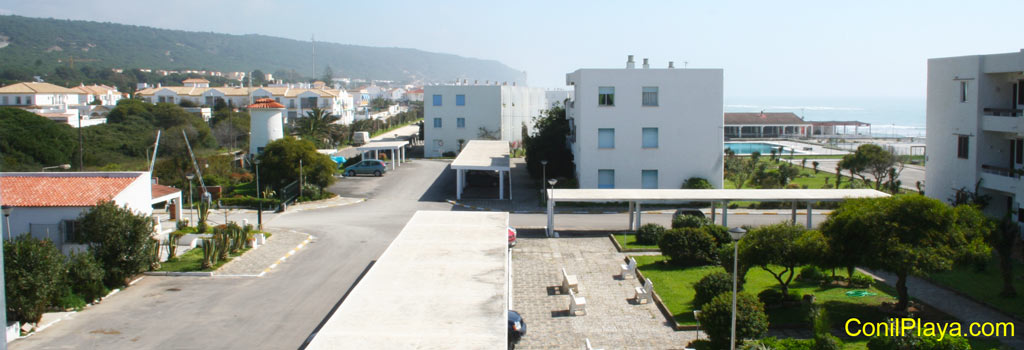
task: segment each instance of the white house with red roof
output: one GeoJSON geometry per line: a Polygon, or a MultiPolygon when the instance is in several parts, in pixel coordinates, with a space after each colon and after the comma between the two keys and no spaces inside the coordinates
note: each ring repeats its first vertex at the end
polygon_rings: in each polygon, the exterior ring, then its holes
{"type": "Polygon", "coordinates": [[[12,172],[0,174],[0,200],[4,213],[4,240],[28,233],[39,239],[48,238],[63,249],[65,244],[75,240],[75,222],[82,213],[101,201],[112,201],[117,205],[126,207],[138,214],[153,215],[153,204],[168,203],[169,212],[181,213],[181,191],[175,188],[153,184],[149,172],[12,172]]]}

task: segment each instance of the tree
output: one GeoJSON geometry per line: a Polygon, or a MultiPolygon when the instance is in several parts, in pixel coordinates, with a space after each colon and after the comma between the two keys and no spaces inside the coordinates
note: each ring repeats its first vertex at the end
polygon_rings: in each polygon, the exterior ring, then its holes
{"type": "Polygon", "coordinates": [[[818,168],[820,164],[818,161],[814,161],[812,162],[813,168],[813,170],[815,174],[818,174],[819,170],[818,168]]]}
{"type": "Polygon", "coordinates": [[[275,188],[279,187],[299,179],[300,167],[300,160],[302,160],[302,171],[305,178],[305,182],[316,186],[321,190],[334,182],[333,172],[336,166],[334,162],[326,155],[318,153],[313,143],[307,140],[300,140],[290,136],[268,143],[260,156],[261,184],[275,188]]]}
{"type": "Polygon", "coordinates": [[[341,118],[332,114],[328,110],[315,107],[306,113],[305,118],[299,118],[296,122],[296,130],[301,137],[313,141],[315,145],[325,147],[331,146],[331,139],[332,129],[338,128],[338,124],[334,124],[341,118]]]}
{"type": "Polygon", "coordinates": [[[713,263],[718,260],[718,246],[715,238],[706,231],[699,228],[681,228],[665,231],[660,237],[658,243],[659,248],[665,256],[668,256],[670,261],[675,264],[682,266],[700,266],[713,263]]]}
{"type": "Polygon", "coordinates": [[[806,229],[802,226],[786,223],[762,226],[752,230],[740,241],[740,259],[747,264],[759,266],[774,277],[779,282],[783,296],[788,294],[788,288],[796,272],[797,267],[814,262],[818,252],[822,250],[826,245],[824,238],[820,232],[806,229]]]}
{"type": "MultiPolygon", "coordinates": [[[[703,305],[699,320],[701,326],[705,331],[709,338],[713,349],[726,349],[730,347],[730,340],[732,325],[732,291],[717,295],[709,302],[703,305]]],[[[769,324],[767,315],[764,311],[764,305],[755,297],[745,293],[738,293],[737,298],[736,329],[737,346],[745,339],[755,339],[762,338],[766,335],[769,324]]]]}
{"type": "Polygon", "coordinates": [[[266,74],[262,71],[258,69],[255,70],[251,72],[252,84],[254,86],[262,86],[266,84],[266,74]]]}
{"type": "Polygon", "coordinates": [[[754,164],[753,158],[749,159],[735,156],[735,155],[730,149],[725,158],[725,162],[724,177],[733,182],[738,189],[742,189],[744,185],[753,174],[754,170],[753,166],[754,164]]]}
{"type": "Polygon", "coordinates": [[[102,265],[105,272],[104,283],[109,287],[123,286],[127,283],[127,279],[149,268],[150,264],[155,261],[154,250],[156,243],[151,237],[154,231],[153,222],[150,216],[135,213],[126,207],[120,207],[110,200],[98,204],[81,215],[79,219],[83,238],[89,246],[89,250],[102,265]]]}
{"type": "Polygon", "coordinates": [[[323,74],[322,79],[326,84],[330,85],[334,77],[334,74],[332,69],[329,65],[325,67],[323,74]]]}
{"type": "Polygon", "coordinates": [[[4,171],[39,171],[40,167],[69,163],[77,145],[77,137],[73,137],[72,128],[65,124],[59,124],[26,111],[14,108],[0,107],[0,154],[2,154],[2,167],[4,171]]]}
{"type": "Polygon", "coordinates": [[[908,304],[907,277],[949,270],[955,262],[986,253],[986,238],[991,230],[990,224],[976,207],[968,206],[950,207],[937,200],[915,194],[901,194],[892,197],[848,200],[833,211],[822,225],[822,230],[833,254],[840,254],[847,266],[854,264],[891,272],[897,276],[896,287],[899,301],[897,309],[905,310],[908,304]]]}
{"type": "Polygon", "coordinates": [[[1000,222],[997,230],[991,234],[989,243],[998,252],[1001,276],[1003,281],[1003,286],[999,296],[1013,298],[1017,296],[1017,291],[1015,290],[1012,271],[1013,263],[1013,249],[1020,234],[1020,228],[1017,222],[1013,220],[1011,214],[1007,213],[1000,222]]]}
{"type": "Polygon", "coordinates": [[[42,315],[50,304],[64,289],[65,266],[63,255],[50,240],[39,240],[26,233],[13,240],[4,240],[3,245],[7,316],[8,320],[15,320],[28,323],[38,323],[42,315]]]}
{"type": "Polygon", "coordinates": [[[573,154],[567,146],[567,139],[571,137],[569,122],[566,118],[565,109],[557,106],[545,111],[543,115],[534,118],[534,133],[524,140],[526,155],[527,168],[532,178],[539,180],[542,176],[544,166],[539,161],[547,159],[546,173],[549,178],[575,178],[575,170],[573,154]]]}

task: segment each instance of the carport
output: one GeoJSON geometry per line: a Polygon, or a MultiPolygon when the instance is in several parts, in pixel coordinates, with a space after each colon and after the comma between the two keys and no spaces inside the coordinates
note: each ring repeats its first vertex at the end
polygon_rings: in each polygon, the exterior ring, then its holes
{"type": "MultiPolygon", "coordinates": [[[[506,176],[510,171],[510,152],[508,142],[504,141],[480,140],[470,140],[450,166],[457,171],[456,183],[457,193],[456,199],[461,199],[463,191],[466,186],[466,182],[465,175],[467,170],[497,171],[499,174],[499,199],[504,199],[505,183],[506,176]]],[[[511,177],[509,176],[509,185],[511,188],[511,177]]]]}
{"type": "Polygon", "coordinates": [[[888,197],[890,194],[870,189],[548,189],[547,226],[546,232],[548,237],[554,236],[554,209],[557,202],[629,202],[629,230],[637,230],[641,225],[641,207],[645,204],[692,202],[712,202],[711,220],[715,219],[717,205],[722,207],[722,224],[727,226],[729,201],[792,202],[791,222],[795,224],[799,201],[806,203],[807,227],[811,228],[812,206],[814,202],[841,201],[853,198],[869,198],[888,197]]]}
{"type": "Polygon", "coordinates": [[[356,148],[360,153],[363,159],[367,159],[367,155],[371,152],[373,152],[373,159],[379,159],[379,153],[383,150],[391,150],[393,156],[391,160],[391,167],[393,171],[396,167],[396,162],[398,166],[400,163],[405,162],[405,146],[408,145],[408,141],[373,141],[356,148]]]}

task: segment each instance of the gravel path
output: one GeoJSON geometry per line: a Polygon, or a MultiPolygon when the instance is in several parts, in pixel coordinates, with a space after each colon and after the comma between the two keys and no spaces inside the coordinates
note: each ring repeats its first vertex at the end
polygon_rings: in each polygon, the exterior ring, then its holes
{"type": "Polygon", "coordinates": [[[257,275],[269,270],[270,266],[278,262],[279,260],[308,239],[312,239],[310,235],[289,230],[271,230],[272,236],[267,240],[265,244],[254,250],[250,250],[243,255],[229,262],[216,271],[215,275],[257,275]]]}

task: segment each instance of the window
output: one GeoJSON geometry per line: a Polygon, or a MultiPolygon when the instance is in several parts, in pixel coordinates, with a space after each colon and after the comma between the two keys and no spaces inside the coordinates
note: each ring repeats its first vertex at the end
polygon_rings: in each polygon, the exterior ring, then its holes
{"type": "Polygon", "coordinates": [[[317,98],[315,97],[311,97],[307,98],[301,98],[300,101],[300,107],[304,109],[308,109],[313,108],[317,106],[317,98]]]}
{"type": "Polygon", "coordinates": [[[62,220],[62,230],[63,228],[64,238],[65,242],[79,242],[78,231],[78,221],[74,220],[62,220]]]}
{"type": "Polygon", "coordinates": [[[432,96],[433,106],[441,106],[442,104],[442,95],[440,95],[436,94],[432,96]]]}
{"type": "Polygon", "coordinates": [[[967,81],[960,81],[960,102],[962,103],[967,102],[967,87],[968,89],[967,81]]]}
{"type": "Polygon", "coordinates": [[[658,133],[658,128],[642,128],[642,148],[659,148],[658,133]]]}
{"type": "Polygon", "coordinates": [[[615,188],[614,183],[615,177],[614,170],[610,169],[598,169],[598,188],[605,189],[615,188]]]}
{"type": "MultiPolygon", "coordinates": [[[[32,103],[32,97],[28,96],[30,97],[26,97],[25,100],[26,101],[25,104],[27,105],[31,105],[32,103]]],[[[173,97],[172,99],[172,104],[173,102],[173,97]]]]}
{"type": "Polygon", "coordinates": [[[598,148],[606,149],[610,149],[615,148],[615,140],[614,135],[615,133],[613,128],[602,128],[598,130],[598,148]]]}
{"type": "Polygon", "coordinates": [[[465,118],[457,118],[457,128],[465,128],[465,118]]]}
{"type": "Polygon", "coordinates": [[[642,170],[641,177],[642,182],[641,187],[643,189],[658,189],[658,170],[642,170]]]}
{"type": "Polygon", "coordinates": [[[957,143],[957,157],[963,159],[968,159],[969,145],[969,137],[966,135],[959,135],[957,143]]]}
{"type": "Polygon", "coordinates": [[[599,87],[599,106],[614,106],[614,87],[599,87]]]}
{"type": "Polygon", "coordinates": [[[2,99],[2,104],[5,105],[9,104],[9,101],[8,96],[3,96],[2,99]]]}
{"type": "Polygon", "coordinates": [[[1014,146],[1015,164],[1024,164],[1024,139],[1015,139],[1014,142],[1014,146]]]}
{"type": "Polygon", "coordinates": [[[441,128],[442,126],[442,119],[440,118],[434,118],[433,121],[433,127],[436,128],[441,128]]]}
{"type": "Polygon", "coordinates": [[[465,95],[459,94],[461,95],[456,95],[456,106],[465,106],[465,95]]]}
{"type": "Polygon", "coordinates": [[[642,87],[642,106],[658,106],[658,87],[642,87]]]}

